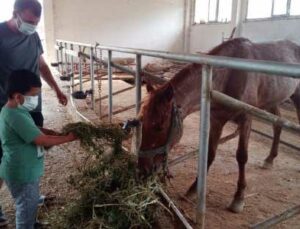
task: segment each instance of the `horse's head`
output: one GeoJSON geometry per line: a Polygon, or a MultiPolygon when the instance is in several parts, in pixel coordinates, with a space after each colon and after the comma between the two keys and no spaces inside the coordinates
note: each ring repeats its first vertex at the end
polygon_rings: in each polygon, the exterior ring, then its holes
{"type": "Polygon", "coordinates": [[[141,126],[141,140],[138,152],[138,165],[141,174],[147,175],[159,168],[166,161],[166,153],[175,142],[175,140],[181,133],[182,128],[178,128],[180,124],[178,124],[181,120],[177,122],[178,118],[178,110],[175,103],[173,87],[169,82],[163,86],[155,90],[155,89],[148,85],[147,88],[149,95],[148,100],[144,104],[141,110],[140,116],[141,126]]]}

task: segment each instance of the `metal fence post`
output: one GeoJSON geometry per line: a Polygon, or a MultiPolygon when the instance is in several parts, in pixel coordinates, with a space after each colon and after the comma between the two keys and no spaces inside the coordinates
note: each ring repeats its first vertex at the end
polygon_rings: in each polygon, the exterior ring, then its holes
{"type": "MultiPolygon", "coordinates": [[[[72,54],[71,59],[71,85],[73,88],[74,84],[74,75],[75,77],[74,68],[74,58],[72,54]]],[[[73,43],[72,45],[71,43],[70,48],[73,52],[74,48],[73,43]]]]}
{"type": "Polygon", "coordinates": [[[58,64],[56,69],[57,69],[59,73],[60,71],[60,65],[61,67],[60,62],[59,55],[60,47],[58,42],[56,42],[56,60],[57,64],[58,64]]]}
{"type": "Polygon", "coordinates": [[[208,148],[209,141],[210,121],[210,106],[211,98],[210,94],[211,90],[212,72],[212,67],[203,64],[202,71],[201,108],[200,132],[199,141],[198,171],[197,196],[198,197],[197,202],[197,223],[201,229],[203,229],[205,225],[206,198],[206,182],[207,170],[208,148]]]}
{"type": "Polygon", "coordinates": [[[65,43],[64,48],[65,63],[65,76],[68,76],[69,72],[69,62],[68,59],[69,61],[68,55],[66,51],[68,49],[68,45],[69,44],[65,43]]]}
{"type": "Polygon", "coordinates": [[[60,51],[61,65],[61,75],[64,75],[64,67],[63,52],[63,44],[64,43],[60,42],[60,51]]]}
{"type": "Polygon", "coordinates": [[[136,95],[136,115],[138,115],[140,110],[141,104],[141,69],[141,64],[142,59],[141,55],[136,55],[136,75],[135,79],[136,95]]]}
{"type": "MultiPolygon", "coordinates": [[[[102,81],[101,83],[102,78],[101,80],[101,73],[100,75],[99,71],[101,67],[101,59],[98,54],[99,52],[101,57],[101,49],[98,49],[97,46],[98,46],[96,43],[95,50],[95,55],[96,59],[100,60],[100,62],[96,62],[96,76],[98,83],[98,90],[99,96],[98,100],[99,106],[99,117],[101,120],[102,113],[102,109],[101,92],[102,88],[101,85],[102,81]]],[[[96,101],[96,97],[95,95],[95,99],[96,101]]]]}
{"type": "MultiPolygon", "coordinates": [[[[79,55],[79,75],[80,87],[80,91],[84,90],[83,89],[83,85],[82,80],[83,76],[82,65],[82,55],[79,55]]],[[[80,45],[78,46],[79,50],[79,53],[81,53],[82,49],[80,45]]]]}
{"type": "Polygon", "coordinates": [[[95,105],[95,94],[94,96],[95,90],[94,73],[94,49],[95,48],[91,47],[90,52],[90,71],[91,87],[92,91],[91,98],[92,108],[94,111],[95,105]]]}
{"type": "Polygon", "coordinates": [[[112,95],[112,51],[110,50],[108,50],[108,68],[109,84],[109,121],[111,124],[112,120],[112,109],[113,103],[112,98],[113,100],[112,95]]]}

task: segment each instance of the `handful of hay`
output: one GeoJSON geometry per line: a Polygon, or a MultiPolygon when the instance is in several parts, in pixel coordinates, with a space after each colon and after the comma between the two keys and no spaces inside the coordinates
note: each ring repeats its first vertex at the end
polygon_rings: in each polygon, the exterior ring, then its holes
{"type": "Polygon", "coordinates": [[[84,123],[75,123],[64,126],[64,133],[73,132],[80,140],[82,147],[87,150],[90,154],[95,155],[77,174],[70,177],[69,182],[78,192],[79,198],[67,206],[63,215],[55,216],[56,223],[55,228],[141,228],[151,228],[155,218],[165,207],[156,195],[160,187],[160,185],[156,178],[150,178],[146,181],[141,182],[136,179],[136,156],[128,154],[122,151],[121,143],[126,136],[118,125],[103,125],[95,126],[84,123]],[[104,145],[109,145],[113,148],[111,157],[105,159],[101,155],[106,151],[104,145]]]}

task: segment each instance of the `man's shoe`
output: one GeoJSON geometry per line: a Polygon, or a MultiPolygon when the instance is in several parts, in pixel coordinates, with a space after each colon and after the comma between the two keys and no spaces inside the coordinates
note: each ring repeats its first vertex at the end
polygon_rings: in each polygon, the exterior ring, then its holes
{"type": "Polygon", "coordinates": [[[8,220],[6,218],[2,217],[0,217],[0,228],[3,227],[7,226],[8,224],[8,220]]]}
{"type": "Polygon", "coordinates": [[[43,206],[44,202],[46,197],[44,195],[40,195],[39,197],[38,206],[43,206]]]}
{"type": "Polygon", "coordinates": [[[50,224],[45,222],[37,221],[36,221],[34,225],[34,229],[38,229],[49,228],[49,226],[50,224]]]}
{"type": "Polygon", "coordinates": [[[38,206],[42,206],[44,205],[51,204],[52,201],[53,203],[53,199],[54,201],[56,197],[54,196],[48,196],[40,195],[39,199],[38,206]]]}

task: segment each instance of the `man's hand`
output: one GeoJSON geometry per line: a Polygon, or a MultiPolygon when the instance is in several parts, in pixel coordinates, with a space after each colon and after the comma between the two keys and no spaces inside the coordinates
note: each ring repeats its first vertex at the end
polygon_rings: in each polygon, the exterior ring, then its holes
{"type": "Polygon", "coordinates": [[[68,100],[65,94],[59,90],[56,94],[57,94],[57,97],[59,101],[59,103],[65,106],[67,105],[68,101],[68,100]]]}
{"type": "Polygon", "coordinates": [[[67,97],[62,93],[57,84],[49,68],[42,55],[41,54],[39,61],[40,70],[42,78],[46,81],[49,86],[55,91],[60,104],[66,106],[68,101],[67,102],[67,97]]]}

